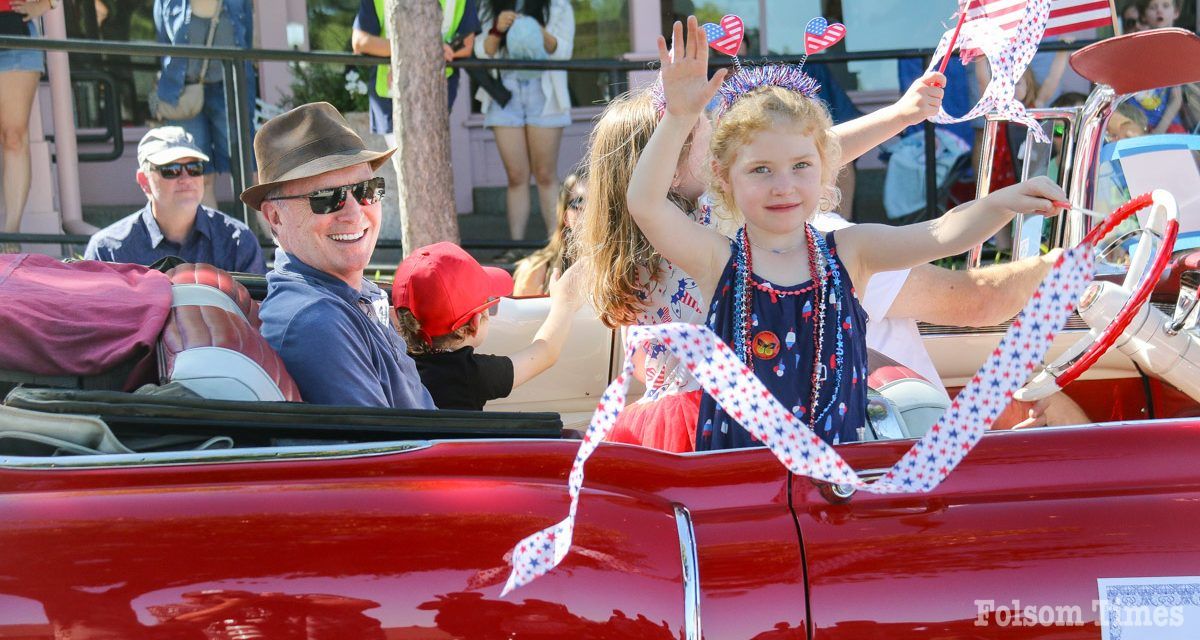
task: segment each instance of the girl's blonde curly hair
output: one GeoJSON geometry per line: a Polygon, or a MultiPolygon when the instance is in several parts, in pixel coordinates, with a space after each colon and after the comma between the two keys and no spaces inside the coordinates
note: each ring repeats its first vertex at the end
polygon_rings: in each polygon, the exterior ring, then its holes
{"type": "Polygon", "coordinates": [[[710,188],[716,199],[716,214],[739,226],[744,222],[732,196],[724,186],[729,183],[729,171],[740,148],[749,143],[754,135],[778,125],[794,127],[796,131],[812,137],[821,159],[821,182],[826,187],[817,208],[822,211],[831,211],[837,208],[841,195],[836,183],[841,157],[841,147],[836,135],[832,132],[833,122],[828,110],[820,100],[776,86],[764,86],[747,93],[732,104],[715,125],[710,148],[714,173],[710,188]]]}

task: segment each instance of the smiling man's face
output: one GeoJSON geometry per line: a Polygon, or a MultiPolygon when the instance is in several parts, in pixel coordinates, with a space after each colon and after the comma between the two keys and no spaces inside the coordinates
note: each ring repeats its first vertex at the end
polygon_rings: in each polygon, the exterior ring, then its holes
{"type": "MultiPolygon", "coordinates": [[[[346,202],[341,210],[326,214],[314,214],[306,198],[264,201],[263,211],[281,247],[307,265],[340,279],[357,290],[360,286],[363,272],[369,262],[377,241],[381,219],[381,201],[363,207],[351,194],[347,194],[346,202]]],[[[374,176],[369,164],[363,163],[354,166],[288,182],[280,190],[280,196],[301,195],[324,189],[362,182],[374,176]]]]}

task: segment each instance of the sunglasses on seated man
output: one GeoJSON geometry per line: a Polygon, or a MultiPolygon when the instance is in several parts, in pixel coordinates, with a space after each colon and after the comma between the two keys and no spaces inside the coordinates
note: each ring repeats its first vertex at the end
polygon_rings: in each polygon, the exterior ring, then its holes
{"type": "Polygon", "coordinates": [[[199,160],[185,163],[176,162],[163,165],[151,165],[150,169],[159,173],[165,180],[173,180],[181,176],[186,171],[187,175],[191,177],[199,177],[203,175],[204,171],[204,163],[199,160]]]}
{"type": "Polygon", "coordinates": [[[383,196],[385,192],[385,182],[383,177],[376,177],[362,182],[323,189],[304,194],[288,196],[280,196],[264,199],[270,201],[307,198],[314,214],[322,215],[336,212],[343,209],[347,201],[347,194],[352,193],[356,201],[361,205],[365,206],[377,203],[383,196]]]}

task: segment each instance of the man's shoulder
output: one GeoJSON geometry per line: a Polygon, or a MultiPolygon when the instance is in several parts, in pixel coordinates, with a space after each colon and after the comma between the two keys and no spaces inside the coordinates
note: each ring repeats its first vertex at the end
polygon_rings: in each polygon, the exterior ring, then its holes
{"type": "Polygon", "coordinates": [[[326,293],[299,277],[291,274],[281,274],[277,271],[270,271],[268,275],[268,294],[261,305],[260,316],[264,323],[282,321],[293,326],[301,326],[312,323],[320,318],[347,314],[349,310],[343,302],[326,293]]]}
{"type": "Polygon", "coordinates": [[[333,342],[345,342],[345,333],[355,334],[359,333],[353,320],[352,309],[338,300],[320,293],[305,282],[289,282],[280,287],[272,286],[268,295],[260,307],[261,333],[276,350],[283,351],[290,345],[299,347],[303,350],[313,350],[315,345],[333,342]]]}
{"type": "Polygon", "coordinates": [[[235,235],[239,233],[253,233],[246,223],[218,210],[201,205],[200,210],[201,215],[206,216],[214,228],[229,230],[231,235],[235,235]]]}
{"type": "Polygon", "coordinates": [[[128,238],[138,226],[141,220],[143,210],[138,210],[101,229],[92,236],[96,238],[115,240],[124,240],[128,238]]]}
{"type": "Polygon", "coordinates": [[[114,251],[127,247],[126,243],[131,240],[139,240],[137,232],[142,214],[142,209],[126,216],[94,233],[88,242],[87,253],[102,249],[114,251]]]}

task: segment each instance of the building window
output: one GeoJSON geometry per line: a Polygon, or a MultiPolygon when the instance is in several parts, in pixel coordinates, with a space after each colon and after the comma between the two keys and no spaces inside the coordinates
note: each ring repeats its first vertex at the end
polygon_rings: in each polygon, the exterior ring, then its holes
{"type": "MultiPolygon", "coordinates": [[[[629,27],[629,3],[624,0],[572,0],[576,23],[576,30],[573,57],[579,59],[620,59],[632,49],[629,27]]],[[[596,72],[574,72],[567,75],[573,106],[584,106],[604,103],[625,90],[623,74],[611,74],[596,72]]]]}

